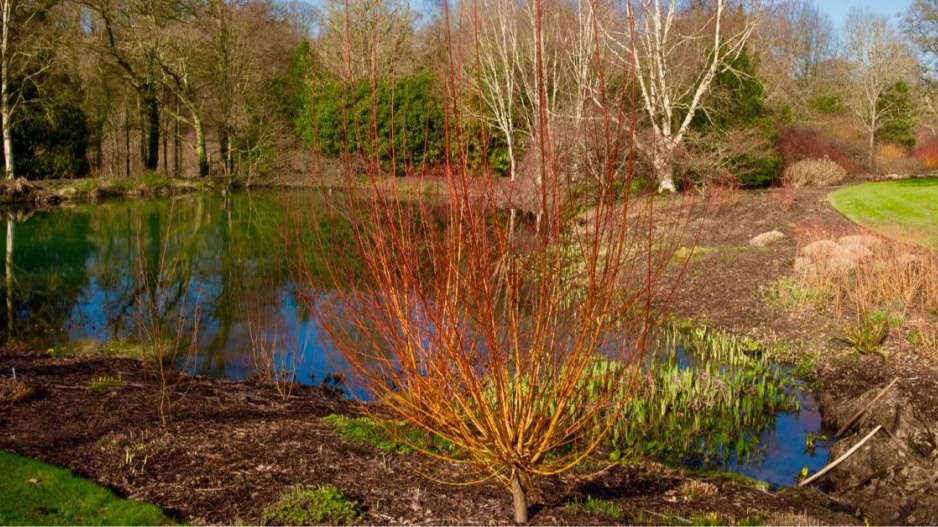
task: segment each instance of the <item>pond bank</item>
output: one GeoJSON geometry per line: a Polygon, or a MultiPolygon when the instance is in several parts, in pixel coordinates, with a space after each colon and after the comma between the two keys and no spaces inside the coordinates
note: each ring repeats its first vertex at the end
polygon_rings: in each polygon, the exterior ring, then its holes
{"type": "MultiPolygon", "coordinates": [[[[465,487],[446,486],[421,476],[452,481],[462,474],[461,469],[414,453],[384,452],[370,445],[346,443],[323,418],[331,414],[358,415],[358,406],[314,387],[297,387],[297,397],[284,404],[273,389],[251,382],[236,382],[194,377],[184,380],[167,426],[161,425],[155,404],[159,394],[136,359],[59,358],[20,349],[0,351],[0,372],[16,368],[17,376],[36,391],[29,399],[0,407],[0,447],[69,468],[128,497],[157,504],[176,518],[192,523],[259,523],[263,510],[294,485],[334,485],[354,499],[363,510],[363,523],[486,524],[511,518],[510,505],[503,490],[493,484],[465,487]],[[103,387],[93,379],[121,379],[103,387]]],[[[615,466],[596,474],[598,466],[538,482],[532,522],[539,524],[684,524],[708,520],[712,523],[821,524],[856,523],[856,519],[842,512],[845,506],[812,489],[771,491],[738,478],[700,474],[644,462],[615,466]],[[588,499],[615,501],[621,513],[611,517],[572,505],[588,499]]]]}
{"type": "Polygon", "coordinates": [[[189,193],[208,189],[225,184],[215,180],[174,179],[157,174],[135,178],[63,180],[51,181],[30,181],[23,178],[0,182],[0,206],[26,206],[47,207],[74,200],[92,200],[115,197],[150,197],[189,193]]]}
{"type": "Polygon", "coordinates": [[[829,189],[800,189],[791,197],[779,191],[739,192],[715,199],[713,213],[707,219],[697,244],[710,250],[694,259],[670,309],[679,317],[705,322],[712,327],[762,342],[778,361],[789,364],[810,381],[822,407],[827,433],[833,435],[856,411],[897,378],[887,397],[881,399],[838,439],[830,454],[834,460],[880,424],[886,429],[816,484],[852,504],[858,514],[877,524],[935,524],[938,520],[938,458],[933,447],[938,426],[938,367],[921,345],[913,342],[901,328],[892,329],[882,346],[888,355],[888,362],[876,354],[860,355],[844,341],[844,330],[838,318],[828,310],[790,304],[785,288],[794,287],[795,258],[806,233],[825,232],[837,236],[863,234],[863,230],[839,214],[826,199],[829,189]],[[774,230],[783,236],[773,243],[760,247],[749,244],[755,237],[774,230]],[[923,436],[911,446],[896,438],[923,436]]]}

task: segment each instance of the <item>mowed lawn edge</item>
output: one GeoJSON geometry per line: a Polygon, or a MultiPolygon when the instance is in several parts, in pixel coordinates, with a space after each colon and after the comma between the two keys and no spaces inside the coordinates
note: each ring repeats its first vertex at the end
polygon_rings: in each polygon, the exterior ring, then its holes
{"type": "Polygon", "coordinates": [[[839,189],[829,194],[828,198],[834,209],[850,220],[879,234],[928,249],[938,250],[938,178],[930,177],[894,181],[866,183],[839,189]]]}
{"type": "Polygon", "coordinates": [[[88,480],[76,476],[67,470],[9,452],[0,449],[0,525],[168,525],[174,522],[154,505],[117,497],[113,492],[88,480]]]}

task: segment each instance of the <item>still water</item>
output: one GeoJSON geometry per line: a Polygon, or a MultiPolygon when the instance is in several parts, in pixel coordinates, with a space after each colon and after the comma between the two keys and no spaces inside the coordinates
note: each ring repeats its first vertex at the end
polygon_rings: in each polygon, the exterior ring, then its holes
{"type": "MultiPolygon", "coordinates": [[[[90,341],[106,343],[134,338],[140,313],[141,273],[160,269],[165,280],[162,293],[167,316],[181,312],[192,321],[197,315],[199,328],[198,353],[190,368],[196,374],[237,379],[249,378],[254,373],[249,326],[250,317],[287,328],[303,351],[298,374],[299,381],[319,380],[337,367],[313,320],[300,306],[288,269],[281,233],[285,224],[293,226],[299,210],[306,219],[316,219],[323,197],[314,193],[303,194],[287,207],[276,192],[230,194],[226,196],[203,194],[145,200],[118,200],[95,204],[83,204],[32,213],[18,213],[13,226],[12,263],[12,326],[3,326],[16,339],[44,349],[90,341]]],[[[4,319],[8,321],[8,303],[3,306],[4,319]]]]}
{"type": "MultiPolygon", "coordinates": [[[[291,192],[288,198],[275,191],[222,194],[198,194],[179,197],[72,204],[48,211],[18,211],[8,214],[3,234],[7,255],[4,277],[3,325],[1,329],[7,336],[42,349],[81,346],[91,342],[111,346],[134,340],[141,315],[141,298],[151,292],[139,277],[157,274],[163,278],[161,310],[184,323],[187,332],[198,322],[197,352],[187,367],[195,374],[243,380],[256,374],[251,344],[259,325],[278,328],[295,351],[298,382],[319,384],[328,374],[342,374],[346,367],[323,334],[314,317],[305,311],[288,266],[289,259],[297,256],[284,249],[285,232],[300,237],[324,224],[326,195],[315,192],[291,192]],[[11,231],[12,244],[6,243],[11,231]]],[[[721,460],[723,467],[779,486],[792,484],[803,466],[814,472],[826,463],[828,442],[818,440],[812,453],[805,448],[805,436],[820,432],[820,417],[808,392],[800,390],[796,394],[802,403],[800,412],[778,412],[765,428],[755,430],[760,446],[756,454],[738,460],[729,448],[721,460]]],[[[325,267],[319,250],[316,255],[307,255],[313,277],[325,267]]],[[[347,235],[334,233],[335,243],[348,242],[347,235]]],[[[357,262],[328,262],[333,265],[354,266],[357,262]]]]}

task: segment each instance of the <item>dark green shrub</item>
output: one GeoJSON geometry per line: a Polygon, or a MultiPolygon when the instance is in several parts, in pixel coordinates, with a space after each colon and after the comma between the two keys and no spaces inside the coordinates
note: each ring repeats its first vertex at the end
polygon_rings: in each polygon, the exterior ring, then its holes
{"type": "MultiPolygon", "coordinates": [[[[702,137],[696,146],[704,154],[723,151],[717,167],[710,167],[729,174],[741,185],[748,188],[762,188],[771,185],[779,176],[782,160],[775,147],[778,133],[765,105],[765,87],[758,75],[759,58],[744,51],[729,64],[729,68],[722,70],[713,81],[709,110],[696,113],[692,126],[695,133],[702,137]]],[[[696,173],[692,165],[690,179],[699,179],[707,174],[696,173]]],[[[689,156],[694,157],[697,153],[691,152],[689,156]]]]}
{"type": "Polygon", "coordinates": [[[839,95],[835,93],[825,93],[810,98],[807,102],[808,108],[816,113],[832,115],[841,113],[845,111],[844,105],[839,95]]]}
{"type": "Polygon", "coordinates": [[[917,109],[911,91],[911,87],[907,82],[899,81],[887,88],[880,101],[880,107],[890,109],[889,116],[877,133],[878,139],[896,143],[907,148],[914,148],[916,140],[915,133],[916,120],[915,116],[917,109]]]}
{"type": "Polygon", "coordinates": [[[67,178],[85,176],[89,170],[89,164],[87,159],[88,141],[91,131],[81,105],[82,91],[76,80],[64,74],[38,73],[50,79],[46,81],[52,88],[47,91],[55,96],[49,96],[39,93],[30,85],[25,86],[21,95],[24,101],[20,106],[12,131],[14,155],[14,168],[16,175],[33,179],[67,178]]]}
{"type": "Polygon", "coordinates": [[[440,92],[436,75],[430,72],[423,72],[396,81],[382,80],[373,87],[370,81],[361,81],[352,86],[335,79],[312,76],[306,90],[300,92],[296,116],[297,130],[302,138],[326,155],[338,155],[347,151],[372,157],[376,155],[383,161],[400,167],[439,163],[445,152],[444,118],[440,92]]]}
{"type": "Polygon", "coordinates": [[[342,525],[351,524],[361,518],[361,512],[355,502],[334,486],[327,485],[314,489],[300,486],[295,488],[286,494],[277,502],[264,509],[263,516],[264,525],[312,525],[319,524],[342,525]]]}

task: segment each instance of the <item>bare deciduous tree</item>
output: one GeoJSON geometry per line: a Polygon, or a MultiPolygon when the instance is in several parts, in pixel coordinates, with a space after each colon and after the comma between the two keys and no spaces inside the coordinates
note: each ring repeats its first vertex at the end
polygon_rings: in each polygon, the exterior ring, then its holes
{"type": "Polygon", "coordinates": [[[799,114],[806,114],[806,103],[813,97],[823,94],[830,86],[830,67],[837,55],[837,31],[829,16],[811,0],[788,0],[778,3],[760,26],[754,37],[754,49],[760,53],[760,75],[767,80],[767,101],[781,107],[787,107],[799,114]]]}
{"type": "Polygon", "coordinates": [[[722,70],[729,68],[729,63],[743,51],[762,15],[763,7],[761,2],[740,3],[723,0],[694,2],[692,6],[685,6],[676,0],[639,0],[626,2],[626,9],[630,24],[619,30],[635,37],[613,36],[607,40],[615,47],[615,54],[633,67],[645,114],[652,131],[653,139],[643,147],[649,157],[661,191],[675,191],[673,156],[683,142],[696,115],[702,109],[714,78],[722,70]]]}
{"type": "Polygon", "coordinates": [[[322,33],[315,46],[321,66],[330,74],[346,82],[371,79],[387,79],[407,74],[411,69],[414,51],[414,29],[415,13],[411,10],[407,0],[331,0],[326,3],[322,33]]]}
{"type": "Polygon", "coordinates": [[[909,8],[903,21],[903,29],[912,42],[921,53],[921,66],[923,73],[920,79],[921,99],[924,108],[927,113],[927,118],[924,122],[934,131],[934,123],[938,115],[938,102],[935,97],[938,92],[938,35],[938,0],[915,0],[909,8]]]}
{"type": "Polygon", "coordinates": [[[41,21],[49,12],[55,4],[43,4],[26,0],[0,0],[0,84],[0,128],[2,132],[5,179],[13,179],[15,163],[13,145],[13,127],[18,120],[21,106],[27,102],[23,95],[28,87],[42,92],[41,82],[45,73],[53,67],[55,59],[54,50],[56,43],[53,32],[43,27],[41,21]]]}
{"type": "Polygon", "coordinates": [[[165,3],[107,0],[81,0],[82,4],[96,14],[95,31],[97,38],[92,39],[90,48],[116,66],[123,79],[139,96],[145,109],[146,137],[144,152],[144,168],[149,171],[158,169],[160,129],[159,75],[154,60],[156,43],[153,37],[153,27],[166,23],[168,15],[165,3]]]}
{"type": "Polygon", "coordinates": [[[844,23],[844,50],[846,62],[846,76],[848,83],[846,102],[854,114],[862,130],[868,136],[868,164],[871,170],[876,170],[876,134],[898,109],[885,94],[896,82],[910,78],[914,73],[915,65],[908,48],[901,36],[889,19],[861,9],[853,9],[848,15],[844,23]]]}

